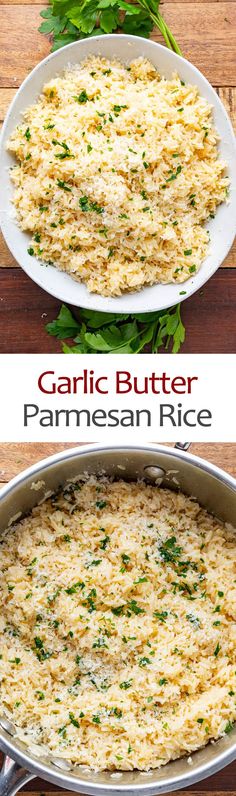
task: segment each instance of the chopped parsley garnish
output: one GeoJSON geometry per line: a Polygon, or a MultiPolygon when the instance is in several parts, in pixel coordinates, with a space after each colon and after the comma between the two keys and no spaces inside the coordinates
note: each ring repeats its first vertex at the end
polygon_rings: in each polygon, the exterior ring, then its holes
{"type": "Polygon", "coordinates": [[[230,720],[228,721],[227,722],[225,726],[225,730],[224,730],[227,734],[231,732],[233,729],[233,724],[230,720]]]}
{"type": "Polygon", "coordinates": [[[149,664],[151,664],[150,658],[143,656],[144,657],[140,658],[139,663],[139,667],[143,668],[144,667],[149,664]]]}
{"type": "Polygon", "coordinates": [[[198,617],[196,617],[192,614],[186,614],[186,618],[197,628],[201,627],[200,626],[200,621],[198,617]]]}
{"type": "Polygon", "coordinates": [[[35,637],[34,640],[35,645],[36,649],[36,655],[39,661],[42,662],[42,661],[47,659],[47,658],[51,657],[51,653],[44,650],[44,646],[42,641],[40,637],[35,637]]]}
{"type": "Polygon", "coordinates": [[[106,549],[107,545],[110,541],[110,538],[107,534],[100,542],[100,548],[104,550],[106,549]]]}
{"type": "Polygon", "coordinates": [[[78,102],[81,104],[83,104],[90,100],[85,89],[83,89],[79,95],[75,95],[73,98],[78,102]]]}
{"type": "Polygon", "coordinates": [[[58,179],[57,178],[57,183],[58,187],[59,187],[63,189],[67,192],[72,192],[72,191],[71,187],[68,186],[65,181],[58,179]]]}
{"type": "Polygon", "coordinates": [[[104,212],[104,209],[95,202],[91,202],[87,196],[82,196],[84,197],[80,197],[79,202],[80,207],[83,212],[87,212],[92,211],[96,212],[100,214],[104,212]]]}
{"type": "Polygon", "coordinates": [[[124,603],[123,605],[116,607],[114,607],[111,609],[113,614],[116,616],[118,616],[122,614],[125,607],[124,603]]]}
{"type": "Polygon", "coordinates": [[[120,710],[120,709],[116,707],[111,709],[112,715],[116,716],[117,718],[121,718],[122,716],[122,710],[120,710]]]}
{"type": "Polygon", "coordinates": [[[60,142],[56,139],[52,139],[52,143],[55,147],[57,145],[62,147],[64,150],[68,152],[69,150],[69,149],[68,145],[64,142],[60,142]]]}
{"type": "Polygon", "coordinates": [[[115,115],[118,115],[121,111],[122,109],[126,109],[129,107],[126,105],[114,105],[113,108],[115,115]]]}
{"type": "Polygon", "coordinates": [[[192,249],[186,249],[188,250],[184,250],[184,256],[190,256],[192,253],[192,249]]]}
{"type": "Polygon", "coordinates": [[[91,613],[96,610],[96,607],[94,602],[94,598],[96,598],[97,594],[96,590],[94,587],[89,593],[86,599],[83,603],[83,605],[87,605],[88,609],[88,612],[91,613]]]}
{"type": "Polygon", "coordinates": [[[154,611],[154,614],[152,614],[162,622],[165,623],[166,619],[167,615],[168,617],[168,612],[166,611],[161,612],[157,611],[154,611]]]}
{"type": "Polygon", "coordinates": [[[70,587],[68,587],[65,591],[68,595],[72,595],[76,593],[80,588],[82,591],[85,587],[85,583],[81,581],[79,581],[75,583],[70,587]]]}
{"type": "Polygon", "coordinates": [[[120,689],[125,690],[129,689],[131,687],[132,683],[132,679],[129,679],[131,680],[121,682],[119,685],[120,689]]]}
{"type": "Polygon", "coordinates": [[[58,729],[58,734],[62,736],[64,740],[66,738],[67,734],[66,729],[66,725],[64,725],[64,726],[58,729]]]}
{"type": "Polygon", "coordinates": [[[137,601],[133,599],[127,603],[127,616],[129,616],[133,613],[137,615],[139,614],[143,614],[144,612],[144,610],[138,606],[137,601]]]}
{"type": "Polygon", "coordinates": [[[217,657],[221,648],[219,642],[218,642],[214,651],[214,656],[217,657]]]}
{"type": "Polygon", "coordinates": [[[31,135],[29,127],[28,126],[24,134],[24,135],[28,142],[31,138],[31,135]]]}
{"type": "Polygon", "coordinates": [[[99,508],[101,510],[107,506],[107,501],[105,500],[97,500],[95,504],[97,508],[99,508]]]}
{"type": "Polygon", "coordinates": [[[35,640],[35,645],[37,649],[41,649],[43,648],[43,644],[42,640],[38,637],[35,637],[34,642],[35,640]]]}
{"type": "Polygon", "coordinates": [[[100,724],[101,722],[100,717],[98,715],[94,715],[92,718],[93,723],[100,724]]]}
{"type": "Polygon", "coordinates": [[[42,691],[36,690],[36,694],[38,698],[39,701],[43,701],[45,699],[45,695],[42,691]]]}
{"type": "Polygon", "coordinates": [[[180,173],[182,169],[181,165],[178,165],[175,173],[171,174],[169,178],[168,177],[166,181],[167,183],[172,181],[175,180],[180,173]]]}
{"type": "Polygon", "coordinates": [[[96,640],[95,640],[92,646],[92,648],[96,649],[96,648],[100,649],[104,648],[108,649],[108,645],[106,644],[105,639],[101,636],[96,640]]]}
{"type": "Polygon", "coordinates": [[[124,553],[120,555],[122,556],[121,557],[124,564],[126,564],[130,562],[130,556],[124,553]]]}
{"type": "Polygon", "coordinates": [[[66,158],[70,158],[74,157],[70,151],[70,150],[66,142],[59,142],[58,140],[54,139],[52,139],[52,144],[55,146],[61,146],[64,151],[61,153],[57,153],[56,152],[55,157],[62,160],[66,158]]]}
{"type": "Polygon", "coordinates": [[[161,677],[163,678],[160,678],[159,683],[160,686],[165,685],[166,685],[168,681],[165,677],[161,677]]]}
{"type": "Polygon", "coordinates": [[[78,720],[77,720],[72,712],[70,712],[69,715],[70,722],[74,727],[79,728],[80,726],[80,724],[78,720]]]}
{"type": "Polygon", "coordinates": [[[161,545],[159,549],[160,553],[161,556],[164,561],[168,563],[170,562],[175,563],[179,558],[182,552],[182,547],[176,545],[176,541],[177,541],[175,536],[171,536],[161,545]]]}
{"type": "Polygon", "coordinates": [[[35,255],[34,254],[34,250],[33,247],[29,247],[27,250],[28,254],[31,256],[35,255]]]}

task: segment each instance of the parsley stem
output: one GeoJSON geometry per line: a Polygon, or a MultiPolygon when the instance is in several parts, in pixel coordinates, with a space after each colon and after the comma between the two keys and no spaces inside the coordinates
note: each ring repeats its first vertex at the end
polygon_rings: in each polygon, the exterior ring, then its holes
{"type": "Polygon", "coordinates": [[[171,32],[164,19],[157,9],[153,11],[147,0],[139,0],[140,4],[144,8],[149,12],[151,18],[156,26],[162,34],[166,43],[167,47],[175,52],[179,55],[183,55],[176,41],[174,36],[171,32]]]}

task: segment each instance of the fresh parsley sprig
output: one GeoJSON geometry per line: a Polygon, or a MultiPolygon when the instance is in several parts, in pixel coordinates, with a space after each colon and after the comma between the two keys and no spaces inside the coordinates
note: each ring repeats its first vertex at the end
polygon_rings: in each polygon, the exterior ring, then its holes
{"type": "Polygon", "coordinates": [[[172,353],[177,353],[185,339],[185,329],[181,319],[180,305],[166,310],[146,314],[126,315],[110,314],[94,311],[80,309],[78,321],[73,315],[67,306],[62,305],[58,317],[52,322],[46,325],[47,332],[61,340],[73,340],[73,344],[63,343],[62,348],[64,353],[75,353],[79,354],[92,353],[105,353],[109,354],[128,353],[132,354],[141,352],[147,344],[151,349],[152,353],[157,353],[160,348],[171,349],[172,353]]]}
{"type": "Polygon", "coordinates": [[[81,0],[52,0],[50,7],[41,11],[41,16],[44,20],[38,30],[44,34],[50,34],[52,38],[52,51],[81,38],[108,33],[120,30],[127,34],[131,34],[148,38],[154,26],[159,29],[168,48],[181,55],[180,49],[173,35],[159,10],[160,0],[136,0],[135,4],[119,0],[81,0]]]}

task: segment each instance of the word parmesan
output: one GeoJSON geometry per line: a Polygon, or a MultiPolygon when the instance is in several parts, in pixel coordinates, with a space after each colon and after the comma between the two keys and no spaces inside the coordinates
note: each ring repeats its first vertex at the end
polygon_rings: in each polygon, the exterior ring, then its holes
{"type": "Polygon", "coordinates": [[[63,428],[74,427],[115,427],[119,426],[124,427],[150,427],[157,424],[160,427],[172,425],[174,427],[195,427],[198,425],[202,427],[207,427],[211,426],[212,415],[209,409],[204,409],[196,410],[194,407],[183,411],[182,404],[178,404],[176,408],[173,404],[160,404],[153,415],[150,410],[145,408],[134,410],[130,408],[121,409],[113,408],[107,410],[99,408],[92,410],[86,408],[58,409],[41,408],[36,404],[24,404],[24,427],[32,427],[36,421],[39,426],[44,427],[59,427],[63,428]]]}

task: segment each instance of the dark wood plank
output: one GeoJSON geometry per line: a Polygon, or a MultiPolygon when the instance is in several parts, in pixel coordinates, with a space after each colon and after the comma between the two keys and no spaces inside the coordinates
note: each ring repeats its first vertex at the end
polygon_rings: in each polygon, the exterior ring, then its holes
{"type": "MultiPolygon", "coordinates": [[[[55,318],[59,310],[61,303],[42,290],[31,281],[21,269],[0,269],[0,353],[52,353],[61,351],[60,342],[46,333],[45,324],[55,318]]],[[[204,287],[182,304],[182,315],[186,328],[186,340],[181,352],[198,353],[234,353],[236,349],[236,315],[235,311],[236,291],[236,274],[235,269],[220,269],[204,287]]]]}
{"type": "Polygon", "coordinates": [[[61,351],[60,344],[55,338],[51,338],[45,331],[45,324],[56,317],[61,303],[39,288],[18,268],[0,270],[0,353],[56,353],[61,351]]]}
{"type": "MultiPolygon", "coordinates": [[[[209,793],[213,796],[224,796],[225,793],[228,796],[235,796],[235,790],[233,790],[236,776],[236,762],[233,763],[216,774],[188,788],[178,791],[179,796],[182,796],[184,793],[193,794],[197,792],[200,796],[204,796],[209,793]]],[[[63,793],[72,796],[72,793],[37,778],[37,779],[28,783],[21,792],[21,795],[26,794],[33,796],[38,796],[39,793],[42,796],[55,796],[56,793],[63,793]]]]}

